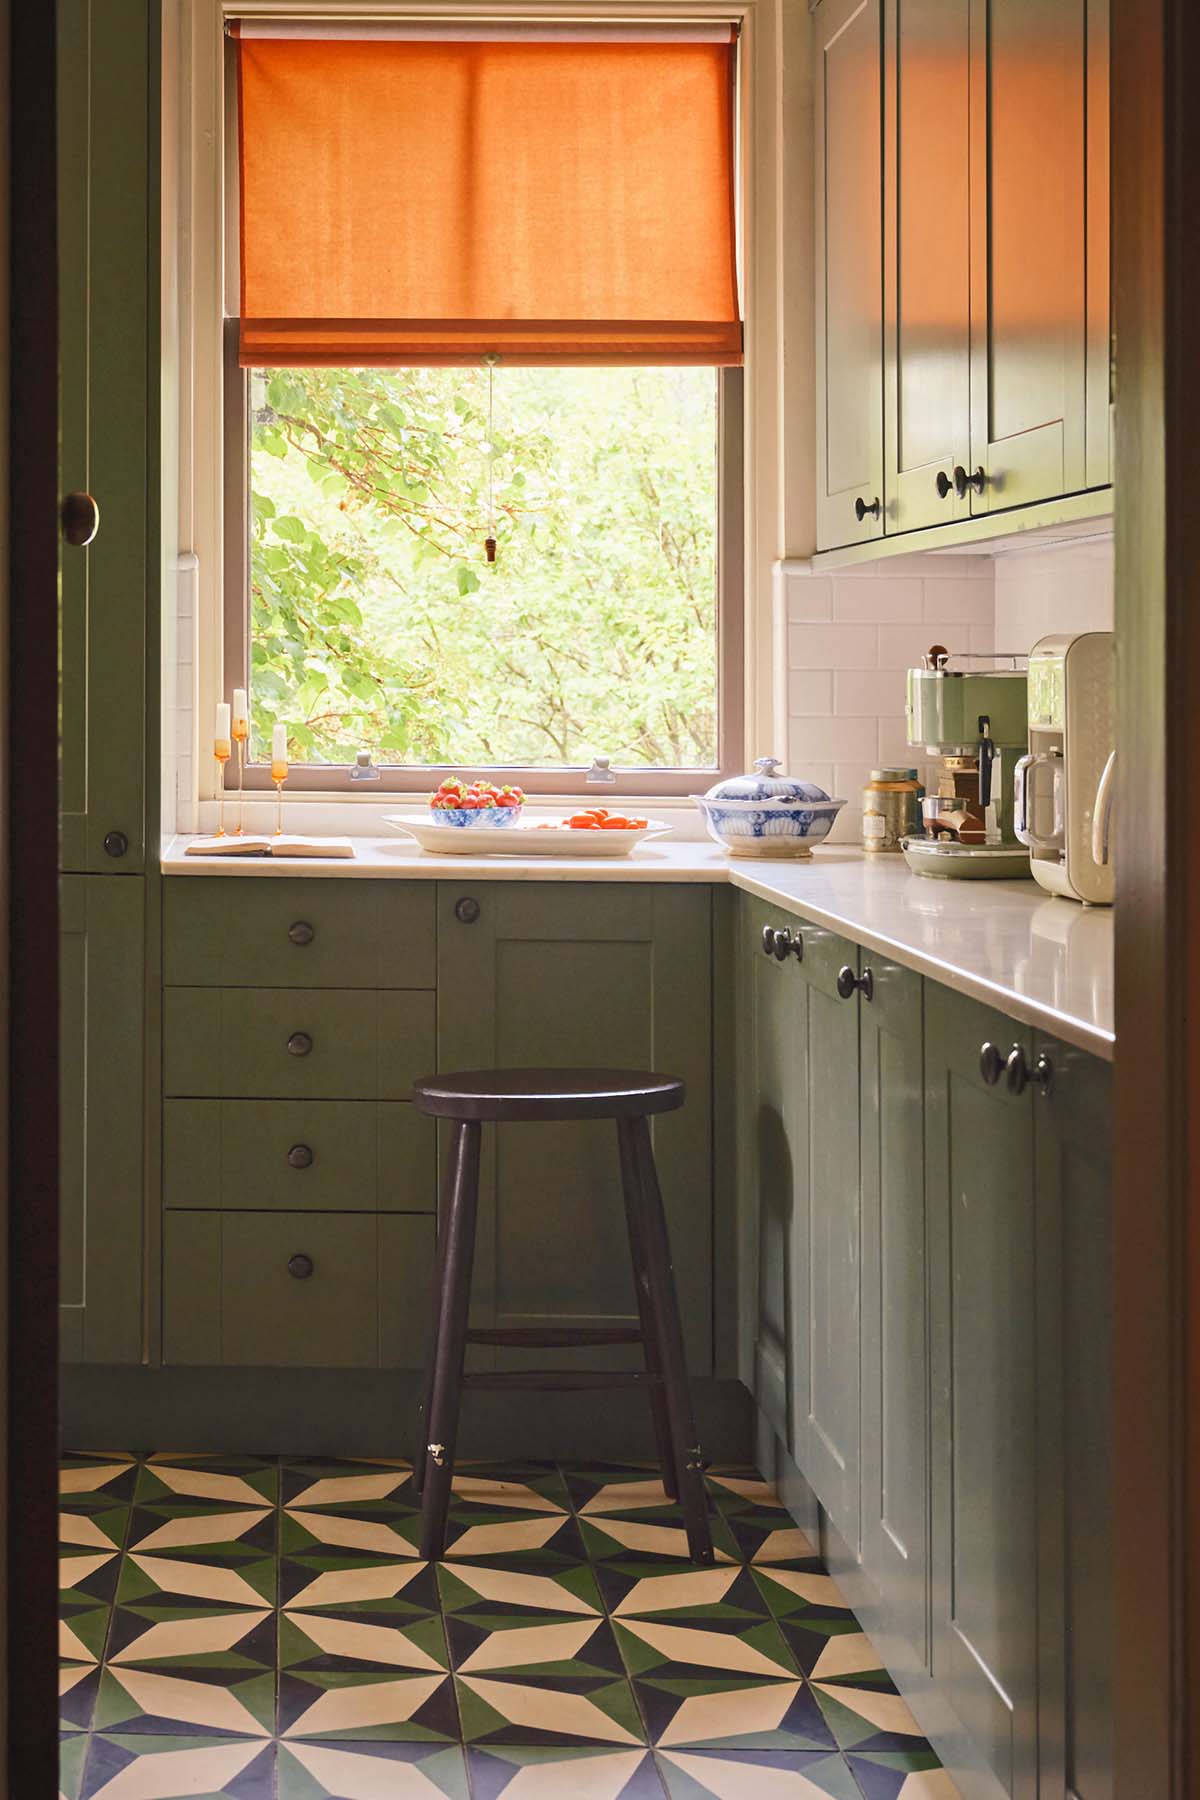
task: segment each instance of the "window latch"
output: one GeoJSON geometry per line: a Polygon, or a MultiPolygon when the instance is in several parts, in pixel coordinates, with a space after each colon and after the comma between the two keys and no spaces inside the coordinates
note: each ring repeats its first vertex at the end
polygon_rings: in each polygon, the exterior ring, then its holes
{"type": "Polygon", "coordinates": [[[355,765],[351,771],[350,777],[351,781],[367,782],[378,781],[380,777],[380,771],[372,765],[370,749],[362,749],[357,752],[355,765]]]}
{"type": "Polygon", "coordinates": [[[587,784],[615,784],[617,777],[610,767],[610,758],[606,756],[595,755],[586,776],[587,784]]]}

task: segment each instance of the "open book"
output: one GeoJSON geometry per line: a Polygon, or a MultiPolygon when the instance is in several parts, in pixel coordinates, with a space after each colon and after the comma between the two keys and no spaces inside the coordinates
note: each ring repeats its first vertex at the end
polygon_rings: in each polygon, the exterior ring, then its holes
{"type": "Polygon", "coordinates": [[[352,858],[356,854],[351,840],[343,837],[303,837],[285,834],[278,836],[243,834],[227,834],[222,836],[195,839],[186,846],[185,854],[203,856],[259,856],[327,858],[352,858]]]}

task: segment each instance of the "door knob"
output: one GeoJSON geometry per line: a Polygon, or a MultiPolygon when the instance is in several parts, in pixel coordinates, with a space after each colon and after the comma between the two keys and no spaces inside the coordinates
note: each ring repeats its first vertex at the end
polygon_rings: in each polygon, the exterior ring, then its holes
{"type": "Polygon", "coordinates": [[[987,1041],[981,1046],[979,1058],[980,1073],[983,1080],[989,1086],[997,1086],[1005,1067],[1005,1058],[994,1043],[987,1041]]]}
{"type": "Polygon", "coordinates": [[[288,930],[288,938],[292,944],[301,947],[311,944],[315,936],[315,930],[311,923],[301,920],[291,924],[288,930]]]}
{"type": "Polygon", "coordinates": [[[774,928],[766,924],[762,929],[761,942],[763,953],[769,957],[774,954],[774,945],[775,933],[774,928]]]}
{"type": "Polygon", "coordinates": [[[1007,1085],[1009,1092],[1015,1095],[1021,1095],[1028,1084],[1030,1073],[1023,1049],[1019,1044],[1013,1044],[1005,1063],[1007,1085]]]}
{"type": "Polygon", "coordinates": [[[1043,1052],[1037,1058],[1034,1066],[1033,1077],[1043,1098],[1049,1098],[1053,1091],[1054,1083],[1054,1068],[1051,1058],[1043,1052]]]}
{"type": "Polygon", "coordinates": [[[773,954],[779,962],[785,961],[791,952],[792,946],[792,939],[790,931],[786,929],[776,929],[773,934],[773,954]]]}
{"type": "Polygon", "coordinates": [[[103,840],[103,847],[106,853],[113,858],[121,858],[127,854],[129,847],[129,841],[127,836],[123,831],[113,830],[106,834],[103,840]]]}
{"type": "Polygon", "coordinates": [[[944,470],[940,470],[936,476],[935,485],[939,498],[945,500],[955,489],[955,482],[944,470]]]}
{"type": "Polygon", "coordinates": [[[481,910],[479,902],[474,897],[466,896],[457,901],[454,908],[456,919],[465,924],[473,924],[479,920],[481,910]]]}
{"type": "Polygon", "coordinates": [[[314,1153],[309,1145],[301,1143],[291,1146],[287,1156],[288,1163],[293,1169],[300,1170],[310,1167],[314,1160],[314,1153]]]}
{"type": "Polygon", "coordinates": [[[309,1033],[301,1031],[292,1034],[287,1041],[287,1050],[289,1055],[296,1057],[305,1057],[310,1053],[313,1047],[313,1039],[309,1033]]]}
{"type": "Polygon", "coordinates": [[[860,991],[869,1003],[873,998],[874,984],[873,971],[868,967],[863,973],[861,977],[857,977],[850,965],[844,965],[839,969],[836,979],[836,988],[840,998],[849,999],[856,991],[860,991]]]}
{"type": "Polygon", "coordinates": [[[75,547],[86,547],[96,538],[99,526],[99,510],[96,502],[90,494],[80,491],[73,491],[65,496],[61,504],[60,517],[63,538],[68,545],[75,547]]]}
{"type": "Polygon", "coordinates": [[[308,1279],[313,1275],[315,1266],[312,1258],[304,1253],[296,1253],[290,1257],[287,1266],[288,1273],[296,1279],[308,1279]]]}
{"type": "Polygon", "coordinates": [[[881,514],[881,503],[879,497],[875,496],[869,503],[860,496],[855,499],[854,508],[856,519],[860,524],[868,515],[878,519],[881,514]]]}

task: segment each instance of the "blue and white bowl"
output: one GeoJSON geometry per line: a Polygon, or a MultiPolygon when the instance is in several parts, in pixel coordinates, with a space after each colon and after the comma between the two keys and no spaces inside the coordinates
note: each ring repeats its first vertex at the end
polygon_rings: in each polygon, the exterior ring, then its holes
{"type": "Polygon", "coordinates": [[[716,784],[705,796],[693,796],[704,816],[709,835],[731,855],[776,858],[801,858],[810,856],[814,845],[824,841],[845,801],[832,798],[815,783],[796,780],[780,773],[778,759],[769,757],[756,760],[755,774],[736,777],[716,784]]]}
{"type": "Polygon", "coordinates": [[[430,808],[430,819],[435,824],[459,829],[486,826],[496,828],[512,827],[521,816],[521,805],[510,807],[486,807],[473,809],[455,808],[430,808]]]}

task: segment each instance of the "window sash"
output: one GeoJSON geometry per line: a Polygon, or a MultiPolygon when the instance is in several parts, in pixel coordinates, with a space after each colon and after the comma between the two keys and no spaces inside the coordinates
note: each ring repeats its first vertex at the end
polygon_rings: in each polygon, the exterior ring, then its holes
{"type": "MultiPolygon", "coordinates": [[[[743,370],[738,366],[718,369],[717,672],[717,764],[696,767],[614,766],[616,782],[595,787],[598,794],[689,795],[745,767],[743,645],[745,548],[743,370]]],[[[238,364],[239,320],[226,320],[224,351],[224,692],[250,687],[249,372],[238,364]]],[[[585,789],[588,765],[376,764],[380,779],[367,786],[351,779],[352,763],[293,763],[290,784],[292,792],[419,793],[434,787],[443,772],[518,783],[530,794],[571,794],[585,789]]],[[[246,791],[270,789],[269,761],[246,761],[246,791]]],[[[236,786],[236,772],[231,758],[224,775],[226,790],[236,786]]]]}

